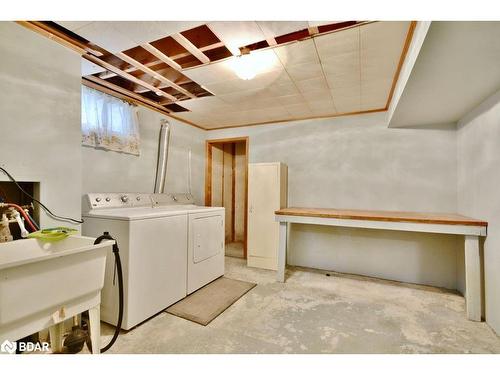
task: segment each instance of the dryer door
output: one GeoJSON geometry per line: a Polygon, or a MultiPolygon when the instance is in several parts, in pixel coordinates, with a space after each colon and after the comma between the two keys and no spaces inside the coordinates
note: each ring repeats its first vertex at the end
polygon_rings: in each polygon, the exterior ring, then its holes
{"type": "Polygon", "coordinates": [[[192,227],[193,233],[193,261],[195,264],[203,261],[216,255],[223,250],[224,245],[221,239],[221,230],[224,226],[224,223],[220,214],[216,214],[212,216],[194,218],[192,227]]]}
{"type": "Polygon", "coordinates": [[[188,276],[187,283],[187,293],[189,294],[200,288],[224,274],[224,220],[225,214],[223,208],[218,210],[210,212],[204,212],[189,214],[188,258],[187,271],[188,276]]]}

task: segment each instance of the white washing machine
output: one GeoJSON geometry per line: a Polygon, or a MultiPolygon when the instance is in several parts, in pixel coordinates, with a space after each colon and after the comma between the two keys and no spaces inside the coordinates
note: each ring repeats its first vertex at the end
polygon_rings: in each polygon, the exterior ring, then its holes
{"type": "MultiPolygon", "coordinates": [[[[124,311],[122,328],[128,330],[183,298],[188,294],[224,274],[224,208],[216,208],[195,206],[190,195],[178,194],[102,193],[93,193],[87,195],[83,226],[82,230],[83,234],[96,237],[107,231],[118,241],[123,268],[124,284],[124,311]]],[[[102,292],[101,319],[111,324],[116,324],[118,313],[118,288],[115,270],[114,257],[110,254],[107,258],[105,284],[102,292]]]]}

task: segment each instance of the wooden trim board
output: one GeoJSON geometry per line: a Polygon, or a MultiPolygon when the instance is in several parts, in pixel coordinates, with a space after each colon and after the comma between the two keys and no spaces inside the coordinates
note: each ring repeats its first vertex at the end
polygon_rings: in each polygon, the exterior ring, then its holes
{"type": "Polygon", "coordinates": [[[407,35],[399,61],[398,66],[394,75],[392,84],[390,92],[386,103],[385,110],[388,110],[392,100],[397,83],[399,79],[399,76],[407,54],[411,43],[413,39],[413,35],[418,21],[411,21],[408,31],[407,35]]]}
{"type": "Polygon", "coordinates": [[[346,209],[322,208],[310,208],[291,207],[275,211],[275,215],[328,218],[354,220],[384,221],[387,222],[405,222],[429,224],[442,224],[453,225],[476,226],[487,227],[488,223],[484,221],[470,218],[462,215],[456,214],[429,213],[417,212],[393,211],[368,210],[346,209]]]}

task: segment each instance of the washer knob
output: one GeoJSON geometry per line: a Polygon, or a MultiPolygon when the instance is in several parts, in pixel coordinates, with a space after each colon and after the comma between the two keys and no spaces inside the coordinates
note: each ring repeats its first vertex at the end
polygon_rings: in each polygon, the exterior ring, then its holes
{"type": "Polygon", "coordinates": [[[136,198],[137,201],[140,201],[141,199],[140,195],[139,197],[138,195],[136,198]]]}
{"type": "Polygon", "coordinates": [[[105,198],[106,202],[110,202],[111,199],[108,197],[105,198]]]}
{"type": "Polygon", "coordinates": [[[122,195],[121,197],[121,201],[124,203],[126,203],[129,199],[127,195],[122,195]]]}
{"type": "Polygon", "coordinates": [[[100,202],[102,200],[100,199],[102,198],[99,197],[95,198],[96,203],[97,202],[100,202]]]}

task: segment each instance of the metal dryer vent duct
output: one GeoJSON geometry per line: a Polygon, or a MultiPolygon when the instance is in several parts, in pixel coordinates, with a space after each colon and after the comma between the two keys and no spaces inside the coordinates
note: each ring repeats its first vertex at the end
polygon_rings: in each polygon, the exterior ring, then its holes
{"type": "Polygon", "coordinates": [[[170,126],[167,120],[163,119],[162,118],[159,139],[157,166],[155,182],[154,193],[164,193],[166,178],[167,165],[168,157],[168,152],[170,133],[170,126]]]}

